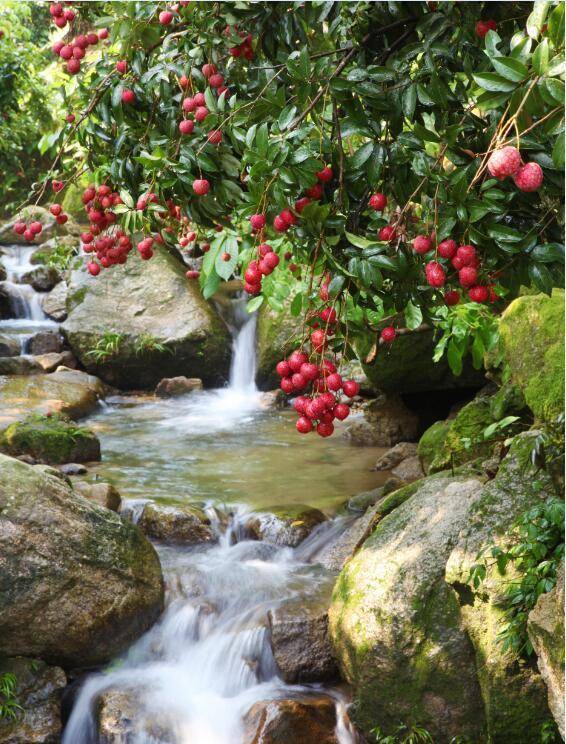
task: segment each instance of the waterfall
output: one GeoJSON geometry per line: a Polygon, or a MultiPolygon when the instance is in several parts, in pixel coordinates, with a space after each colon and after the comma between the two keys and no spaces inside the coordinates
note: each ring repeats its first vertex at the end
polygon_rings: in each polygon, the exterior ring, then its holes
{"type": "Polygon", "coordinates": [[[255,380],[257,366],[256,359],[256,346],[255,342],[257,318],[256,314],[248,314],[245,308],[246,299],[238,298],[233,303],[235,324],[231,328],[233,341],[229,388],[254,395],[257,391],[255,380]]]}
{"type": "Polygon", "coordinates": [[[15,319],[26,319],[34,321],[40,321],[46,318],[41,306],[41,295],[35,291],[31,285],[19,283],[20,278],[35,267],[29,260],[36,247],[18,246],[7,246],[1,260],[7,272],[7,278],[3,285],[9,297],[11,313],[15,319]]]}

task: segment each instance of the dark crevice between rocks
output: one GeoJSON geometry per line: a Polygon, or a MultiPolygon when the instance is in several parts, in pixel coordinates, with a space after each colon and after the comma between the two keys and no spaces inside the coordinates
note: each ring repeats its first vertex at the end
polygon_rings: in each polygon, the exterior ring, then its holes
{"type": "Polygon", "coordinates": [[[417,414],[419,421],[418,438],[435,422],[447,418],[454,406],[462,405],[473,399],[480,387],[465,388],[413,393],[405,393],[400,395],[403,402],[413,413],[417,414]]]}

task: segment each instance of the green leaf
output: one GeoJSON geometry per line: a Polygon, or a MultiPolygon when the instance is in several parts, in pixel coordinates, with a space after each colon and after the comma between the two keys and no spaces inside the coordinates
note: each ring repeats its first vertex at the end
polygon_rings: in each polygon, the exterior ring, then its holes
{"type": "Polygon", "coordinates": [[[246,307],[246,311],[251,314],[252,313],[259,309],[259,307],[263,304],[264,300],[264,295],[259,295],[254,297],[247,302],[246,307]]]}
{"type": "Polygon", "coordinates": [[[529,276],[537,288],[542,292],[550,296],[552,292],[553,284],[553,279],[551,274],[547,267],[543,264],[533,263],[529,265],[528,270],[529,276]]]}
{"type": "Polygon", "coordinates": [[[490,60],[496,71],[506,79],[513,82],[520,82],[528,76],[528,68],[523,63],[516,59],[509,57],[495,57],[490,60]]]}
{"type": "Polygon", "coordinates": [[[373,151],[374,146],[372,142],[368,142],[358,149],[354,154],[348,161],[351,168],[355,170],[361,167],[368,159],[371,155],[373,151]]]}
{"type": "Polygon", "coordinates": [[[463,355],[463,351],[454,339],[450,339],[447,349],[447,358],[450,368],[454,375],[458,376],[461,374],[463,367],[463,363],[462,359],[463,355]]]}
{"type": "Polygon", "coordinates": [[[339,294],[343,287],[345,283],[345,277],[341,275],[337,275],[332,278],[328,288],[328,292],[330,297],[334,298],[339,294]]]}
{"type": "Polygon", "coordinates": [[[553,148],[552,155],[552,159],[554,164],[557,169],[562,170],[565,166],[565,134],[563,131],[557,138],[553,148]]]}
{"type": "Polygon", "coordinates": [[[497,109],[505,104],[510,97],[510,93],[501,93],[485,92],[478,97],[477,101],[478,107],[484,111],[488,111],[497,109]]]}
{"type": "Polygon", "coordinates": [[[215,294],[218,289],[220,285],[220,278],[214,271],[204,277],[204,283],[202,286],[203,295],[204,299],[209,299],[215,294]]]}
{"type": "Polygon", "coordinates": [[[215,270],[219,277],[227,281],[233,275],[238,259],[238,243],[235,237],[229,235],[224,242],[223,250],[217,253],[214,266],[215,270]],[[230,259],[226,261],[223,260],[223,256],[226,252],[230,257],[230,259]]]}
{"type": "Polygon", "coordinates": [[[561,80],[553,78],[549,78],[545,80],[546,88],[550,94],[559,104],[563,104],[565,100],[565,83],[561,80]]]}
{"type": "Polygon", "coordinates": [[[535,0],[533,10],[528,17],[526,25],[527,33],[531,38],[536,39],[539,35],[543,25],[550,5],[549,0],[535,0]]]}
{"type": "Polygon", "coordinates": [[[111,99],[112,107],[115,108],[119,107],[121,104],[121,98],[124,87],[119,83],[112,91],[111,99]]]}
{"type": "Polygon", "coordinates": [[[278,121],[279,128],[282,132],[289,126],[295,117],[297,110],[297,106],[287,105],[281,112],[279,116],[278,121]]]}
{"type": "Polygon", "coordinates": [[[537,74],[542,76],[547,72],[549,65],[549,60],[550,56],[548,40],[545,38],[540,42],[532,56],[532,62],[533,68],[537,74]]]}
{"type": "Polygon", "coordinates": [[[413,130],[416,135],[422,140],[437,143],[441,142],[440,137],[436,133],[429,130],[417,123],[416,123],[413,130]]]}
{"type": "Polygon", "coordinates": [[[516,242],[523,239],[524,235],[517,230],[498,224],[488,226],[488,235],[492,238],[498,241],[509,242],[516,242]]]}
{"type": "Polygon", "coordinates": [[[301,314],[303,305],[303,295],[299,292],[293,299],[290,306],[290,312],[292,316],[297,317],[301,314]]]}
{"type": "Polygon", "coordinates": [[[414,305],[412,301],[409,301],[406,306],[404,310],[406,327],[411,330],[415,329],[421,325],[423,316],[420,307],[414,305]]]}
{"type": "Polygon", "coordinates": [[[559,47],[564,41],[565,31],[564,27],[565,15],[565,2],[559,2],[552,12],[548,22],[548,36],[555,47],[559,47]]]}
{"type": "Polygon", "coordinates": [[[417,93],[417,88],[415,83],[411,83],[405,90],[402,97],[402,104],[403,112],[406,118],[410,119],[413,117],[416,105],[417,93]]]}
{"type": "Polygon", "coordinates": [[[345,235],[349,243],[357,247],[362,248],[366,248],[371,245],[375,245],[376,241],[375,240],[371,241],[367,239],[349,232],[345,231],[345,235]]]}
{"type": "Polygon", "coordinates": [[[484,90],[492,92],[508,92],[512,91],[516,88],[516,84],[508,80],[502,76],[496,73],[483,73],[479,74],[474,74],[474,78],[478,85],[480,85],[484,90]]]}

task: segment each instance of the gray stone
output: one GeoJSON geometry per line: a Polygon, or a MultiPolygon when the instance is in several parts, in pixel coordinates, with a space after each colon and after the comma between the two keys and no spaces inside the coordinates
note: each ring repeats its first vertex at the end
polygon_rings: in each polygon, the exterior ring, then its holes
{"type": "Polygon", "coordinates": [[[84,498],[112,511],[119,512],[121,507],[121,497],[119,492],[112,484],[103,482],[89,483],[85,481],[74,481],[73,486],[74,490],[84,498]]]}
{"type": "Polygon", "coordinates": [[[54,320],[59,322],[64,321],[67,317],[67,311],[66,307],[68,292],[66,281],[60,281],[43,299],[42,308],[46,315],[54,320]]]}
{"type": "Polygon", "coordinates": [[[137,524],[146,535],[158,541],[170,543],[197,544],[203,542],[210,542],[215,538],[209,519],[201,509],[195,506],[174,507],[148,502],[144,507],[140,518],[137,524]]]}
{"type": "Polygon", "coordinates": [[[172,397],[186,394],[195,391],[203,389],[203,383],[201,379],[197,378],[189,378],[182,376],[171,378],[163,378],[158,384],[155,390],[155,395],[159,397],[172,397]]]}
{"type": "Polygon", "coordinates": [[[69,476],[74,475],[79,475],[86,474],[88,471],[84,464],[72,463],[66,463],[58,466],[58,470],[62,473],[69,476]]]}
{"type": "Polygon", "coordinates": [[[291,698],[260,701],[254,704],[244,717],[244,730],[242,744],[340,744],[336,730],[336,708],[334,700],[326,695],[314,693],[310,695],[302,694],[291,698]]]}
{"type": "Polygon", "coordinates": [[[38,355],[31,357],[36,364],[38,364],[45,373],[49,373],[54,372],[62,366],[75,369],[77,362],[71,351],[64,351],[60,353],[49,353],[38,355]]]}
{"type": "Polygon", "coordinates": [[[10,357],[0,357],[0,375],[35,375],[40,374],[44,371],[42,367],[34,357],[24,356],[12,356],[10,357]]]}
{"type": "Polygon", "coordinates": [[[60,353],[63,349],[63,339],[61,335],[58,331],[41,331],[32,336],[28,343],[26,349],[29,354],[36,355],[40,355],[50,353],[60,353]]]}
{"type": "Polygon", "coordinates": [[[53,289],[61,280],[60,272],[55,267],[39,266],[22,275],[20,282],[26,284],[30,284],[36,292],[47,292],[53,289]]]}
{"type": "Polygon", "coordinates": [[[20,353],[20,343],[18,339],[4,334],[0,334],[0,357],[9,357],[18,356],[20,353]]]}
{"type": "Polygon", "coordinates": [[[408,483],[416,481],[424,477],[424,474],[419,457],[415,454],[414,456],[406,458],[392,470],[392,475],[408,483]]]}
{"type": "Polygon", "coordinates": [[[244,527],[254,539],[263,540],[269,543],[282,546],[296,547],[312,532],[314,528],[326,520],[325,515],[317,509],[302,505],[291,505],[283,507],[272,507],[262,513],[250,516],[244,527]]]}
{"type": "Polygon", "coordinates": [[[399,442],[380,457],[377,461],[375,467],[376,470],[391,470],[398,465],[404,460],[417,454],[417,444],[412,442],[399,442]]]}
{"type": "Polygon", "coordinates": [[[354,416],[351,423],[345,429],[344,436],[352,444],[356,446],[372,446],[391,447],[397,443],[416,439],[418,428],[418,417],[408,409],[398,396],[392,394],[381,396],[362,405],[361,409],[363,416],[354,416]]]}
{"type": "Polygon", "coordinates": [[[58,225],[54,216],[45,208],[40,206],[30,205],[23,209],[0,226],[0,245],[31,245],[23,237],[13,232],[13,225],[18,221],[22,220],[28,224],[33,221],[37,221],[41,222],[43,226],[43,230],[35,239],[33,244],[37,245],[41,245],[45,243],[55,236],[59,238],[70,235],[79,238],[81,230],[79,226],[73,219],[69,219],[65,225],[58,225]]]}

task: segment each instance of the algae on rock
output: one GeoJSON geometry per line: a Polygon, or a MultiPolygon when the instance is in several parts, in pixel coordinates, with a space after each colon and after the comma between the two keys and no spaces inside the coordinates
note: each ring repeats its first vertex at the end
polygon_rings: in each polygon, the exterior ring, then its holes
{"type": "Polygon", "coordinates": [[[66,418],[55,415],[49,416],[38,414],[32,414],[22,421],[15,422],[0,432],[0,451],[12,456],[29,455],[37,461],[48,464],[57,464],[73,462],[79,463],[100,460],[100,442],[92,430],[83,426],[78,426],[66,418]]]}

